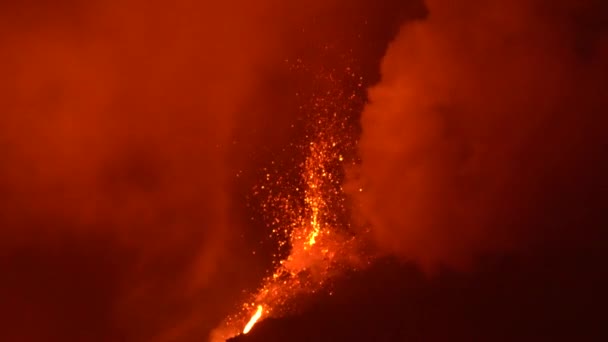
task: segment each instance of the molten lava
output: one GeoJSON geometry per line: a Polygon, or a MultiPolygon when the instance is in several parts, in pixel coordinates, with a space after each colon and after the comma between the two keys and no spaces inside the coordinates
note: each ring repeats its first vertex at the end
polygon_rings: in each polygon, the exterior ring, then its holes
{"type": "Polygon", "coordinates": [[[352,268],[364,263],[353,233],[348,230],[346,204],[346,197],[342,188],[344,177],[344,163],[348,160],[354,163],[353,153],[355,141],[351,125],[347,120],[357,108],[356,92],[362,80],[347,68],[346,79],[335,77],[333,72],[324,73],[318,80],[323,91],[312,95],[307,104],[302,107],[309,120],[305,140],[297,145],[304,159],[297,167],[295,180],[284,176],[285,170],[266,169],[265,182],[254,189],[255,194],[263,196],[262,213],[271,231],[270,236],[279,240],[278,258],[273,272],[263,280],[262,285],[242,307],[240,313],[229,317],[214,332],[213,341],[231,338],[241,332],[245,334],[260,320],[263,311],[265,317],[281,315],[290,311],[290,303],[300,296],[314,293],[323,288],[332,275],[345,268],[352,268]],[[245,326],[246,319],[253,310],[252,305],[257,305],[257,310],[245,326]]]}
{"type": "Polygon", "coordinates": [[[245,327],[243,331],[243,334],[247,334],[252,328],[262,315],[263,307],[262,305],[258,305],[257,309],[255,313],[251,318],[245,327]]]}

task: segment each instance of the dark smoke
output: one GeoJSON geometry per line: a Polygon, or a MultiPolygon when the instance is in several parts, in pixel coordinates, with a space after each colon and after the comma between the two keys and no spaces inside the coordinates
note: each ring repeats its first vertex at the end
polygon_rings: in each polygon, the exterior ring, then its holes
{"type": "Polygon", "coordinates": [[[463,267],[482,254],[503,252],[552,241],[594,236],[588,229],[590,217],[603,211],[601,190],[604,186],[606,140],[604,136],[606,100],[604,95],[608,55],[607,27],[601,18],[606,6],[596,1],[458,1],[428,0],[428,19],[405,24],[383,58],[381,81],[369,90],[369,102],[362,115],[363,134],[359,146],[363,163],[348,186],[359,203],[362,223],[370,225],[376,241],[383,251],[397,254],[430,270],[445,265],[463,267]],[[564,225],[560,220],[572,221],[567,231],[557,228],[564,225]]]}

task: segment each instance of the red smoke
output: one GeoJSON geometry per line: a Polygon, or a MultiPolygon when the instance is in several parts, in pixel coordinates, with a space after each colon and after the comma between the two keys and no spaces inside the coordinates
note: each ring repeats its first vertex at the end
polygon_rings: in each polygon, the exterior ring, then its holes
{"type": "MultiPolygon", "coordinates": [[[[231,215],[230,208],[246,199],[230,197],[236,172],[230,165],[245,157],[229,155],[239,148],[233,134],[241,122],[255,123],[254,112],[245,107],[257,94],[259,80],[278,61],[283,61],[283,38],[296,22],[322,8],[326,2],[295,8],[278,1],[252,1],[214,2],[179,1],[169,4],[134,0],[102,2],[63,1],[56,3],[39,1],[0,5],[0,91],[0,152],[3,161],[0,170],[0,213],[2,262],[9,275],[2,283],[2,320],[8,328],[0,332],[1,340],[37,341],[70,340],[168,340],[207,337],[207,331],[222,317],[242,287],[234,269],[248,269],[251,246],[244,247],[238,238],[246,228],[231,215]]],[[[252,145],[258,142],[252,139],[238,144],[252,145]]],[[[271,113],[279,118],[286,113],[271,113]]]]}
{"type": "Polygon", "coordinates": [[[571,184],[570,177],[584,177],[577,163],[600,150],[592,143],[602,140],[602,133],[592,126],[606,103],[597,90],[605,77],[606,41],[601,34],[583,41],[579,37],[593,11],[592,2],[504,1],[458,1],[428,0],[428,19],[404,25],[382,61],[382,81],[369,90],[369,102],[362,115],[363,132],[360,143],[362,165],[351,188],[359,203],[363,222],[370,224],[378,245],[384,250],[418,262],[429,270],[441,265],[465,266],[475,257],[488,252],[498,252],[552,233],[530,230],[531,223],[526,221],[530,213],[543,210],[543,203],[552,196],[564,196],[566,189],[554,189],[560,185],[571,184]]]}

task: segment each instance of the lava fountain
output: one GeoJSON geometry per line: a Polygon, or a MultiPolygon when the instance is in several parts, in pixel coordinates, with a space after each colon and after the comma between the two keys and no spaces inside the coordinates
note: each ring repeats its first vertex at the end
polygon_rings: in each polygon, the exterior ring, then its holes
{"type": "Polygon", "coordinates": [[[323,73],[315,80],[319,85],[318,89],[301,108],[307,119],[306,135],[297,147],[306,158],[298,166],[299,179],[296,181],[285,179],[283,170],[269,170],[263,182],[254,189],[255,194],[266,194],[261,208],[270,231],[270,236],[278,240],[280,249],[285,249],[284,257],[275,259],[273,272],[262,281],[262,285],[242,306],[238,313],[228,317],[212,334],[212,341],[222,341],[242,333],[247,334],[260,319],[287,314],[290,310],[290,304],[299,296],[311,294],[323,289],[331,277],[344,268],[357,268],[368,263],[362,255],[358,241],[350,229],[346,205],[347,199],[342,188],[344,177],[344,163],[355,163],[354,147],[356,134],[352,124],[356,111],[360,109],[361,79],[349,67],[340,72],[332,71],[323,73]],[[278,193],[270,191],[263,192],[269,188],[279,189],[278,193]]]}

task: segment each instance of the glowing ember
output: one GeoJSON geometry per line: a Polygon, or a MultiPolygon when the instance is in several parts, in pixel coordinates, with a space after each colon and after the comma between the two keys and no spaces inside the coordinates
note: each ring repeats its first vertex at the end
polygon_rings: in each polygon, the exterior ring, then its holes
{"type": "Polygon", "coordinates": [[[241,331],[245,334],[260,320],[263,310],[265,317],[286,314],[290,309],[289,304],[299,296],[316,292],[324,287],[333,274],[346,267],[352,268],[361,263],[357,243],[348,228],[345,196],[342,187],[345,160],[353,159],[344,157],[352,154],[354,143],[352,128],[347,119],[357,107],[356,90],[351,84],[360,85],[360,78],[347,68],[346,79],[336,79],[333,72],[324,73],[318,80],[323,91],[312,95],[308,104],[302,107],[308,116],[306,140],[296,145],[304,157],[296,171],[299,177],[284,177],[285,170],[265,169],[265,183],[255,188],[253,193],[264,198],[261,210],[272,232],[271,237],[279,239],[279,257],[275,264],[274,272],[264,279],[260,288],[243,306],[240,313],[229,317],[214,333],[214,341],[233,337],[241,331]],[[252,311],[252,305],[257,305],[257,310],[245,326],[245,322],[252,311]]]}
{"type": "Polygon", "coordinates": [[[243,334],[247,334],[252,328],[255,324],[260,318],[262,314],[263,308],[263,306],[259,304],[255,313],[245,327],[243,331],[243,334]]]}

